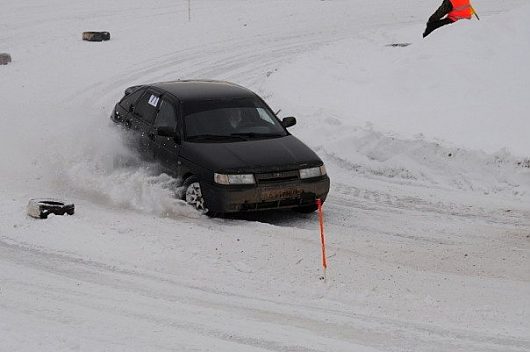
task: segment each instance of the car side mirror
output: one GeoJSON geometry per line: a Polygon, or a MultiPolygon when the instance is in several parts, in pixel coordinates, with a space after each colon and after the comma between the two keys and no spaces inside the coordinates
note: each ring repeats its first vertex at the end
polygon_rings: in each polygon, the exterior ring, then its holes
{"type": "Polygon", "coordinates": [[[286,117],[285,119],[284,117],[281,123],[283,127],[288,128],[295,125],[296,123],[296,118],[294,117],[286,117]]]}
{"type": "Polygon", "coordinates": [[[160,136],[175,138],[179,137],[178,134],[178,132],[174,128],[167,126],[161,126],[156,129],[157,135],[160,136]]]}

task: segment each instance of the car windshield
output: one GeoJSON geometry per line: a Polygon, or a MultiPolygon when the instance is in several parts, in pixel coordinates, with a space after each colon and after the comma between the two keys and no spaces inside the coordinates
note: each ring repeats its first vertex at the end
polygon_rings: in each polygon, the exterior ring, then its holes
{"type": "Polygon", "coordinates": [[[281,137],[287,135],[286,131],[278,120],[262,102],[251,99],[233,99],[235,100],[190,102],[183,104],[186,136],[186,139],[190,141],[203,141],[207,140],[224,141],[235,141],[281,137]]]}

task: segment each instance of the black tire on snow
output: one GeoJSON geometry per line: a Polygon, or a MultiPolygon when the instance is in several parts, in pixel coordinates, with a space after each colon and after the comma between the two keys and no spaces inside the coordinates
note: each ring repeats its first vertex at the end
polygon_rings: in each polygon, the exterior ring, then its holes
{"type": "Polygon", "coordinates": [[[60,200],[54,199],[30,199],[30,200],[27,206],[27,214],[32,217],[42,219],[46,219],[49,214],[62,215],[68,214],[69,215],[73,215],[75,211],[75,206],[71,203],[67,203],[60,200]]]}
{"type": "Polygon", "coordinates": [[[6,53],[0,53],[0,65],[6,65],[12,61],[10,55],[6,53]]]}
{"type": "Polygon", "coordinates": [[[91,41],[98,42],[110,40],[110,33],[108,32],[83,32],[82,35],[82,39],[86,41],[91,41]]]}

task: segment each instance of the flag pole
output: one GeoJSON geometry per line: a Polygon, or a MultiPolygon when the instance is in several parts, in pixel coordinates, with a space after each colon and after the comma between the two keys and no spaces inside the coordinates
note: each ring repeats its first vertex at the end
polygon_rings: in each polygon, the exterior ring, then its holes
{"type": "Polygon", "coordinates": [[[473,7],[473,6],[470,5],[471,8],[473,13],[477,19],[477,20],[481,20],[480,19],[478,15],[473,7]]]}

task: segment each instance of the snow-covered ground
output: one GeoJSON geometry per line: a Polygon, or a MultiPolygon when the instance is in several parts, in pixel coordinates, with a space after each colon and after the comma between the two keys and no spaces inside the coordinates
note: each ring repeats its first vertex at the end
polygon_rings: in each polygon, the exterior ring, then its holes
{"type": "Polygon", "coordinates": [[[14,61],[0,70],[0,351],[530,351],[530,158],[529,119],[530,7],[526,0],[477,0],[474,5],[482,20],[465,21],[434,31],[426,40],[421,39],[425,21],[440,1],[191,0],[191,22],[186,1],[4,1],[0,7],[0,52],[9,52],[14,61]],[[323,281],[320,265],[320,241],[317,216],[280,211],[235,219],[212,219],[198,215],[171,195],[175,180],[155,174],[122,145],[120,133],[109,123],[110,110],[125,88],[134,84],[183,78],[229,79],[257,91],[282,116],[296,115],[298,123],[291,131],[316,150],[325,162],[333,184],[325,210],[329,268],[323,281]],[[24,215],[28,199],[47,196],[65,198],[76,203],[76,215],[39,221],[24,215]],[[81,32],[89,30],[110,30],[112,41],[100,43],[81,42],[81,32]],[[385,46],[397,42],[413,42],[405,49],[385,46]]]}

